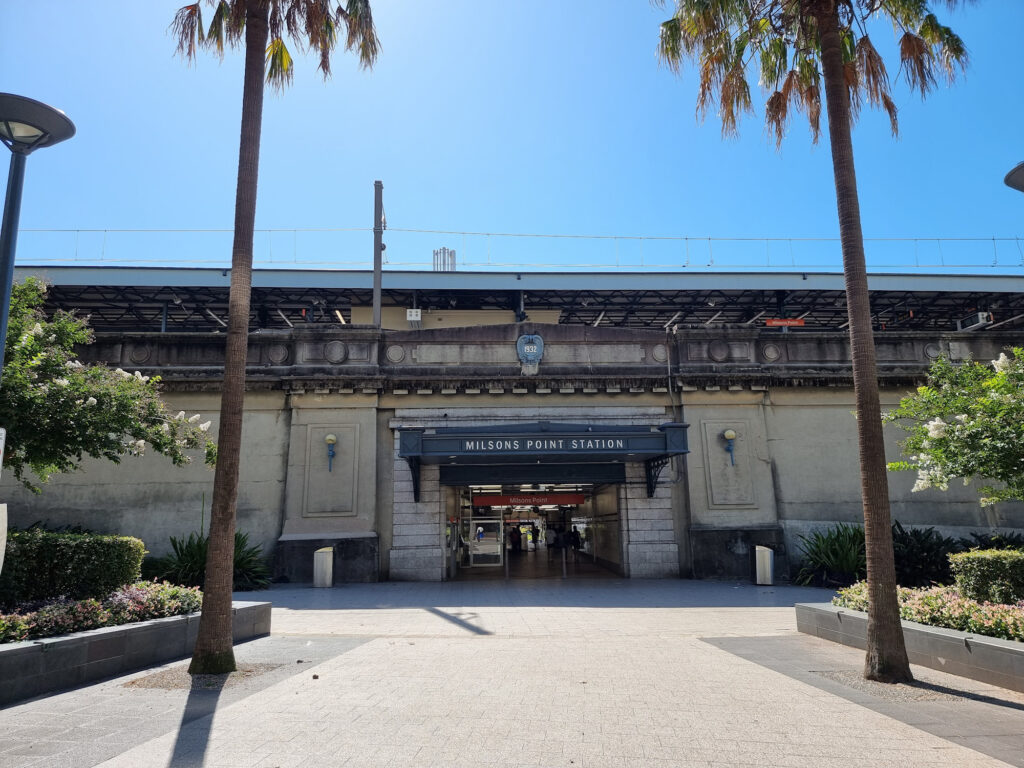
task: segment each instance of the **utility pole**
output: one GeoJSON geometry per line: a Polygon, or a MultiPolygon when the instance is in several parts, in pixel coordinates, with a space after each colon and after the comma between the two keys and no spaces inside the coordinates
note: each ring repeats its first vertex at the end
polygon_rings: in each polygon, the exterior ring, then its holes
{"type": "Polygon", "coordinates": [[[380,328],[382,324],[382,310],[381,306],[382,296],[382,256],[384,248],[382,240],[384,227],[382,195],[383,185],[381,180],[375,180],[374,185],[375,194],[374,205],[374,221],[373,225],[374,239],[373,280],[373,326],[380,328]]]}

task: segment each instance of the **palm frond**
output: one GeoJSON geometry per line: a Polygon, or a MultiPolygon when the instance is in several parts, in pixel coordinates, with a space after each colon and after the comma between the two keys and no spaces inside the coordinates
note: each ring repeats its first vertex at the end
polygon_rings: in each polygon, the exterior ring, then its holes
{"type": "Polygon", "coordinates": [[[203,26],[201,13],[200,2],[181,7],[176,13],[169,28],[176,39],[176,53],[190,62],[194,60],[197,47],[203,42],[203,26]]]}
{"type": "Polygon", "coordinates": [[[282,38],[273,38],[268,45],[266,52],[266,82],[276,90],[280,90],[291,83],[294,73],[293,60],[282,38]]]}
{"type": "Polygon", "coordinates": [[[223,58],[225,38],[234,41],[239,37],[232,30],[232,9],[226,0],[221,0],[216,5],[206,37],[205,45],[214,49],[218,56],[223,58]]]}
{"type": "Polygon", "coordinates": [[[781,91],[776,91],[768,99],[765,106],[766,126],[775,139],[777,149],[780,148],[788,125],[788,97],[781,91]]]}
{"type": "Polygon", "coordinates": [[[375,29],[369,0],[347,0],[347,4],[344,9],[339,5],[335,14],[339,24],[344,24],[347,30],[346,50],[358,50],[361,66],[365,68],[371,68],[376,59],[380,49],[380,43],[375,29]]]}
{"type": "Polygon", "coordinates": [[[928,14],[922,22],[917,33],[931,46],[938,49],[941,67],[947,81],[952,82],[955,78],[958,69],[963,72],[969,62],[969,57],[962,39],[953,32],[950,27],[940,24],[934,15],[928,14]]]}
{"type": "Polygon", "coordinates": [[[722,133],[726,136],[737,136],[737,125],[739,116],[746,112],[752,112],[752,103],[748,84],[742,58],[737,56],[733,64],[725,74],[722,80],[719,95],[720,114],[722,122],[722,133]]]}
{"type": "Polygon", "coordinates": [[[918,35],[908,31],[901,37],[900,42],[901,71],[910,87],[920,91],[923,98],[935,84],[932,50],[926,41],[918,35]]]}
{"type": "Polygon", "coordinates": [[[674,17],[661,24],[657,52],[659,60],[667,66],[674,72],[679,73],[683,55],[681,23],[679,17],[674,17]]]}

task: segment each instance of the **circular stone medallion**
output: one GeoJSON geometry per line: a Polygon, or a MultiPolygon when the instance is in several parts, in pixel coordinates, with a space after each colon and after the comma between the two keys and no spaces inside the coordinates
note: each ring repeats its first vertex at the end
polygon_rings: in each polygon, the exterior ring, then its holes
{"type": "Polygon", "coordinates": [[[708,355],[714,362],[723,362],[729,357],[729,347],[727,343],[721,340],[713,340],[708,346],[708,355]]]}
{"type": "Polygon", "coordinates": [[[389,361],[395,363],[401,362],[405,357],[405,352],[404,347],[397,345],[391,345],[386,350],[386,356],[389,361]]]}
{"type": "Polygon", "coordinates": [[[668,357],[668,351],[666,345],[662,344],[656,344],[652,350],[652,356],[655,361],[660,362],[665,362],[668,357]]]}
{"type": "Polygon", "coordinates": [[[932,342],[925,344],[924,351],[925,356],[930,360],[934,360],[940,356],[941,350],[939,344],[932,342]]]}
{"type": "Polygon", "coordinates": [[[331,341],[324,345],[324,356],[328,362],[336,364],[342,363],[347,357],[347,347],[343,342],[337,341],[331,341]]]}
{"type": "Polygon", "coordinates": [[[764,360],[771,362],[778,360],[781,356],[781,349],[775,344],[768,343],[763,345],[761,348],[761,354],[764,360]]]}
{"type": "Polygon", "coordinates": [[[144,363],[149,360],[151,354],[151,350],[149,346],[145,344],[138,345],[133,345],[129,353],[129,356],[132,361],[136,363],[144,363]]]}
{"type": "Polygon", "coordinates": [[[271,344],[267,350],[267,357],[270,362],[276,365],[284,364],[288,358],[288,349],[285,345],[279,344],[271,344]]]}

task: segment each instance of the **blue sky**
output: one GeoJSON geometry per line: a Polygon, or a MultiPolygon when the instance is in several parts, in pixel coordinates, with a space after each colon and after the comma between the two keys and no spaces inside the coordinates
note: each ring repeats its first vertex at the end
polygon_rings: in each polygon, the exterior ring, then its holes
{"type": "MultiPolygon", "coordinates": [[[[656,62],[657,26],[667,13],[643,0],[438,0],[377,0],[374,9],[383,51],[373,71],[360,70],[353,55],[338,51],[333,78],[324,83],[311,60],[299,57],[293,86],[265,101],[257,227],[266,229],[359,228],[371,225],[373,180],[382,178],[389,227],[483,232],[736,238],[833,238],[838,233],[828,140],[812,146],[806,124],[795,120],[780,152],[765,135],[760,112],[743,120],[740,139],[723,141],[716,115],[695,119],[696,80],[691,69],[678,77],[656,62]]],[[[191,67],[175,56],[168,26],[179,3],[174,0],[43,0],[6,6],[0,51],[0,89],[61,107],[78,125],[75,139],[29,158],[18,260],[124,255],[129,250],[186,263],[226,262],[230,256],[226,235],[144,235],[44,235],[30,229],[228,229],[232,222],[241,93],[241,51],[229,51],[222,63],[206,53],[191,67]]],[[[1002,177],[1024,157],[1021,56],[1015,46],[996,44],[998,29],[1024,27],[1024,2],[989,0],[953,14],[936,4],[972,52],[972,67],[954,87],[941,86],[925,102],[897,83],[901,136],[892,140],[884,114],[864,111],[854,136],[864,229],[867,238],[1012,238],[1024,234],[1024,196],[1003,186],[1002,177]]],[[[706,267],[708,245],[678,241],[506,239],[390,232],[387,239],[391,264],[428,261],[431,247],[449,246],[476,263],[544,260],[681,262],[688,255],[706,267]]],[[[280,233],[257,236],[258,259],[302,259],[340,266],[370,257],[367,233],[280,233]]],[[[836,245],[827,243],[738,245],[748,259],[802,266],[835,259],[836,245]]],[[[992,264],[993,245],[948,242],[939,258],[992,264]]],[[[869,246],[869,252],[912,262],[911,248],[935,257],[935,246],[923,242],[869,246]]],[[[896,73],[892,28],[880,23],[871,35],[896,73]]],[[[1000,264],[1024,264],[1014,242],[998,244],[1000,264]]],[[[723,264],[732,244],[714,243],[723,264]]]]}

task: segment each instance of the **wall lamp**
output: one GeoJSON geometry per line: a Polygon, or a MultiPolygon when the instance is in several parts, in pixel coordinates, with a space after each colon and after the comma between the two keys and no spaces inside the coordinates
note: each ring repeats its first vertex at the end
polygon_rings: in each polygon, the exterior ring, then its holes
{"type": "Polygon", "coordinates": [[[734,454],[735,447],[734,444],[737,434],[732,428],[724,430],[721,434],[722,438],[724,438],[726,442],[725,450],[730,454],[730,464],[735,465],[734,454]]]}
{"type": "Polygon", "coordinates": [[[330,472],[332,471],[333,459],[336,455],[335,450],[335,446],[337,442],[337,437],[333,434],[329,434],[325,436],[325,442],[327,445],[328,467],[330,472]]]}

